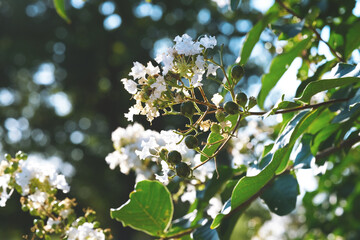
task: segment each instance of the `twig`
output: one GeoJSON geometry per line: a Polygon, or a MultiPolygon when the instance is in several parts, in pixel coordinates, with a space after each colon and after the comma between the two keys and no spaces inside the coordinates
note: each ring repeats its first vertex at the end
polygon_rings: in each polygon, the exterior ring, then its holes
{"type": "MultiPolygon", "coordinates": [[[[316,36],[319,40],[323,42],[328,46],[330,50],[334,55],[337,58],[342,62],[345,62],[345,59],[334,49],[329,45],[329,43],[322,39],[321,35],[320,35],[314,27],[308,24],[304,25],[311,30],[316,36]]],[[[300,19],[302,19],[300,16],[291,9],[286,6],[281,0],[276,0],[276,2],[288,12],[294,16],[300,19]]]]}
{"type": "MultiPolygon", "coordinates": [[[[293,108],[281,110],[275,111],[274,114],[282,114],[291,112],[298,111],[311,108],[317,108],[324,105],[331,104],[339,102],[343,102],[349,100],[349,98],[345,98],[347,99],[336,99],[325,102],[314,104],[310,104],[293,108]]],[[[264,112],[248,112],[248,115],[263,115],[267,113],[267,112],[262,111],[264,112]]]]}
{"type": "Polygon", "coordinates": [[[319,160],[328,156],[344,148],[353,146],[355,144],[358,142],[360,142],[360,135],[357,136],[343,141],[337,146],[335,146],[327,148],[324,150],[316,154],[316,160],[319,160]]]}

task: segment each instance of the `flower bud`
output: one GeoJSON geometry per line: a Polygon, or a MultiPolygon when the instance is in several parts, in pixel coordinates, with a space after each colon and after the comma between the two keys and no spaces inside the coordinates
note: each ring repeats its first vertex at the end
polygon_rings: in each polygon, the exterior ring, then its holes
{"type": "Polygon", "coordinates": [[[191,135],[188,135],[185,139],[185,144],[189,149],[193,149],[197,147],[198,147],[198,140],[195,136],[191,135]]]}
{"type": "Polygon", "coordinates": [[[175,167],[176,173],[179,177],[188,177],[190,173],[191,169],[190,168],[186,163],[182,162],[178,163],[175,167]]]}
{"type": "Polygon", "coordinates": [[[231,76],[234,82],[238,82],[242,77],[244,74],[244,69],[243,67],[239,65],[236,65],[232,67],[231,72],[231,76]]]}
{"type": "Polygon", "coordinates": [[[183,102],[180,107],[180,111],[184,116],[188,117],[192,117],[196,111],[195,106],[194,108],[194,103],[193,103],[189,101],[187,102],[183,102]]]}
{"type": "Polygon", "coordinates": [[[181,154],[179,154],[181,153],[175,150],[171,151],[170,151],[167,156],[168,162],[175,165],[181,162],[182,158],[181,154]]]}
{"type": "Polygon", "coordinates": [[[249,109],[253,108],[257,103],[257,101],[255,97],[251,96],[249,99],[248,108],[249,109]]]}
{"type": "Polygon", "coordinates": [[[224,121],[226,116],[225,112],[219,109],[215,112],[215,116],[216,118],[219,122],[223,122],[224,121]]]}
{"type": "Polygon", "coordinates": [[[236,103],[243,107],[245,107],[247,103],[248,99],[247,95],[245,93],[241,92],[240,91],[237,95],[236,93],[235,99],[236,103]]]}
{"type": "Polygon", "coordinates": [[[224,108],[224,109],[228,114],[233,115],[238,113],[239,111],[239,107],[236,103],[232,101],[229,101],[225,103],[224,108]]]}

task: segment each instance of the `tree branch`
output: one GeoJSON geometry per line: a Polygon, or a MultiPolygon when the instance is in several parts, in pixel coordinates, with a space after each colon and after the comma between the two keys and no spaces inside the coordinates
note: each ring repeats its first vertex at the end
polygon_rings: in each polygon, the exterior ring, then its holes
{"type": "Polygon", "coordinates": [[[353,146],[355,144],[358,142],[360,142],[360,135],[357,136],[343,141],[337,146],[335,146],[327,148],[324,150],[316,154],[316,161],[317,161],[323,158],[327,157],[332,154],[344,148],[353,146]]]}
{"type": "MultiPolygon", "coordinates": [[[[345,59],[334,49],[329,45],[329,43],[322,39],[321,35],[320,35],[314,27],[308,24],[305,24],[305,26],[311,30],[316,36],[319,40],[323,42],[328,46],[330,50],[336,58],[338,58],[341,62],[345,62],[345,59]]],[[[276,0],[277,3],[289,13],[296,17],[300,19],[302,19],[300,16],[291,9],[286,6],[281,0],[276,0]]]]}

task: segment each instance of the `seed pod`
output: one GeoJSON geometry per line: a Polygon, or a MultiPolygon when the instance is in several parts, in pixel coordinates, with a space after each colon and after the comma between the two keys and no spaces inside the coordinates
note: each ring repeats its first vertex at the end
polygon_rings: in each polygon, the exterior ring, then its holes
{"type": "Polygon", "coordinates": [[[176,174],[180,177],[188,177],[191,171],[189,166],[185,163],[183,162],[181,162],[175,166],[176,174]]]}
{"type": "Polygon", "coordinates": [[[254,107],[257,103],[257,101],[255,97],[251,96],[249,99],[248,108],[250,109],[254,107]]]}
{"type": "Polygon", "coordinates": [[[243,67],[239,65],[236,65],[232,67],[231,72],[231,76],[233,80],[234,81],[238,82],[242,77],[244,74],[244,69],[243,67]]]}
{"type": "Polygon", "coordinates": [[[193,115],[196,111],[196,110],[193,103],[189,101],[187,102],[183,102],[180,107],[180,111],[184,116],[188,117],[192,117],[193,115]]]}
{"type": "Polygon", "coordinates": [[[174,165],[175,165],[181,162],[182,158],[181,154],[178,151],[174,150],[172,151],[170,151],[167,156],[167,158],[168,162],[174,165]]]}
{"type": "Polygon", "coordinates": [[[191,135],[188,135],[185,139],[185,144],[189,149],[193,149],[197,147],[198,147],[198,140],[195,136],[191,135]]]}
{"type": "Polygon", "coordinates": [[[224,109],[228,114],[233,115],[238,113],[239,111],[239,107],[236,103],[232,101],[228,101],[226,104],[225,102],[224,109]]]}
{"type": "Polygon", "coordinates": [[[247,95],[245,93],[241,92],[240,91],[237,95],[236,93],[235,99],[236,103],[243,107],[245,107],[247,103],[248,99],[247,95]]]}
{"type": "Polygon", "coordinates": [[[216,119],[220,122],[223,122],[224,121],[226,116],[225,112],[219,109],[218,109],[215,114],[216,119]]]}

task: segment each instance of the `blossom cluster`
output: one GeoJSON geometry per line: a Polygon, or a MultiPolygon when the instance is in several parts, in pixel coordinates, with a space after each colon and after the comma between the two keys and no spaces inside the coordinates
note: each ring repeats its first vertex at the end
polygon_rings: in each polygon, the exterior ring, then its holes
{"type": "MultiPolygon", "coordinates": [[[[181,141],[181,136],[172,131],[163,131],[159,132],[151,130],[145,130],[143,126],[135,122],[133,125],[129,125],[125,128],[118,127],[112,134],[112,139],[115,151],[109,154],[105,159],[111,169],[115,169],[118,165],[121,172],[128,175],[132,169],[136,175],[136,182],[147,179],[158,179],[163,183],[168,184],[169,174],[170,171],[169,166],[166,161],[162,160],[160,156],[162,151],[171,151],[176,150],[182,155],[183,161],[191,165],[195,165],[200,163],[200,155],[195,155],[195,151],[188,149],[183,141],[181,141]]],[[[214,170],[214,166],[210,164],[200,170],[196,170],[193,172],[193,176],[196,181],[204,182],[209,177],[211,177],[214,170]]]]}
{"type": "Polygon", "coordinates": [[[32,230],[39,239],[50,239],[53,234],[69,240],[80,240],[84,239],[104,240],[111,237],[109,232],[95,226],[92,222],[94,219],[94,212],[88,209],[84,217],[77,218],[74,209],[76,203],[74,199],[65,198],[61,200],[56,197],[56,193],[60,190],[66,194],[70,189],[64,175],[58,174],[55,167],[50,164],[44,164],[34,161],[27,161],[27,155],[23,153],[19,152],[14,159],[10,155],[6,155],[6,159],[0,162],[0,206],[4,207],[7,201],[15,190],[21,195],[20,201],[23,211],[28,211],[32,216],[36,217],[32,230]]]}
{"type": "Polygon", "coordinates": [[[186,34],[174,38],[175,45],[157,56],[155,60],[163,66],[153,66],[152,62],[148,62],[146,66],[136,61],[129,74],[134,79],[129,79],[125,78],[121,80],[124,85],[126,90],[131,94],[136,101],[135,105],[129,108],[129,112],[124,115],[129,121],[133,121],[133,116],[141,114],[146,116],[149,122],[160,115],[159,110],[164,110],[182,102],[191,95],[191,90],[198,87],[201,87],[204,74],[206,73],[206,78],[210,75],[216,75],[216,71],[219,67],[211,63],[206,58],[205,53],[207,49],[212,48],[217,44],[215,37],[204,36],[198,41],[193,41],[191,37],[186,34]]]}

